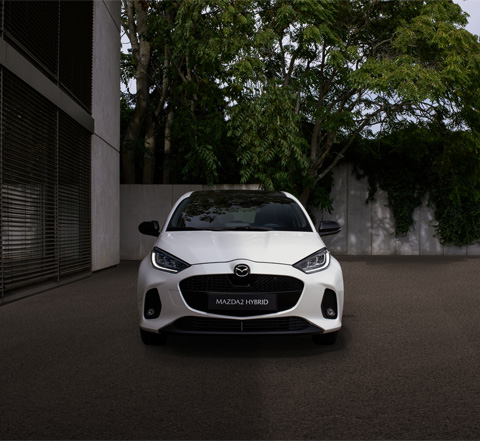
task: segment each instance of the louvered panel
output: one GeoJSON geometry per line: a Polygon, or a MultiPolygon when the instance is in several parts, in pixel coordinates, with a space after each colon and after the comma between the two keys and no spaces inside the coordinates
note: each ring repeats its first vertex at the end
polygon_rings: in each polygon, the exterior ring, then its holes
{"type": "Polygon", "coordinates": [[[63,88],[83,105],[87,110],[91,111],[92,86],[93,22],[93,1],[82,0],[84,1],[60,1],[60,49],[59,78],[60,84],[63,88]],[[78,44],[79,40],[83,44],[78,44]]]}
{"type": "Polygon", "coordinates": [[[3,286],[7,290],[56,276],[58,272],[56,244],[56,200],[57,166],[56,143],[57,111],[53,105],[5,69],[3,73],[2,142],[2,179],[1,198],[2,202],[1,223],[3,286]]]}
{"type": "Polygon", "coordinates": [[[43,1],[23,0],[19,1],[4,1],[3,19],[5,40],[13,46],[64,89],[86,109],[91,112],[92,84],[93,24],[93,1],[89,0],[75,1],[43,1]]]}
{"type": "Polygon", "coordinates": [[[58,220],[59,242],[59,254],[60,274],[62,275],[83,270],[90,270],[91,264],[90,180],[90,154],[91,137],[89,132],[65,114],[60,113],[59,126],[59,171],[58,204],[59,216],[58,220]]]}
{"type": "Polygon", "coordinates": [[[56,1],[23,1],[4,1],[4,38],[33,62],[45,73],[56,79],[58,68],[59,24],[59,12],[60,2],[56,1]]]}
{"type": "MultiPolygon", "coordinates": [[[[3,220],[2,216],[3,210],[3,146],[3,137],[4,136],[0,136],[0,298],[3,298],[5,290],[4,283],[4,269],[3,246],[3,241],[4,236],[3,229],[3,220]]],[[[0,65],[0,135],[1,135],[3,126],[3,113],[2,109],[3,105],[3,85],[4,83],[3,78],[4,76],[3,69],[0,65]]],[[[0,5],[3,13],[3,0],[0,5]]],[[[3,14],[2,17],[1,22],[3,27],[3,14]]]]}
{"type": "MultiPolygon", "coordinates": [[[[90,145],[91,134],[15,76],[0,66],[0,121],[1,125],[0,164],[0,210],[1,214],[0,233],[0,296],[18,287],[80,271],[91,270],[90,145]]],[[[22,1],[0,1],[0,25],[3,38],[87,110],[91,112],[92,83],[93,1],[22,1]]]]}

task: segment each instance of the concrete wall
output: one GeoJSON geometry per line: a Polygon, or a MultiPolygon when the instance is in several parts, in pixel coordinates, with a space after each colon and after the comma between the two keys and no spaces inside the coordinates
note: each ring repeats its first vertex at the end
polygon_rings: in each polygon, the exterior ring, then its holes
{"type": "Polygon", "coordinates": [[[426,202],[414,212],[415,225],[413,230],[404,237],[394,238],[394,218],[389,205],[386,191],[378,191],[375,197],[375,201],[367,204],[368,186],[366,179],[358,180],[352,173],[352,164],[342,164],[335,170],[332,194],[334,201],[334,210],[332,214],[325,213],[317,215],[318,219],[330,219],[337,220],[343,227],[342,232],[335,236],[325,237],[325,242],[333,253],[347,255],[480,255],[480,244],[461,247],[450,245],[442,246],[435,236],[435,222],[432,209],[427,206],[426,202]]]}
{"type": "MultiPolygon", "coordinates": [[[[389,206],[386,192],[378,191],[375,202],[366,204],[368,193],[368,184],[366,180],[358,180],[352,174],[352,165],[344,164],[336,169],[332,194],[334,201],[334,213],[315,213],[317,224],[321,220],[337,220],[343,227],[342,232],[334,236],[328,236],[323,239],[333,254],[343,255],[480,255],[480,244],[462,247],[441,245],[435,235],[433,211],[425,204],[414,212],[415,230],[404,237],[397,238],[393,235],[394,227],[393,215],[389,206]]],[[[187,191],[198,190],[210,187],[195,186],[145,185],[121,185],[121,232],[120,237],[121,259],[136,260],[143,258],[152,248],[155,238],[141,235],[138,231],[138,226],[142,221],[157,220],[162,224],[177,199],[187,191]]],[[[257,188],[254,186],[235,186],[237,188],[257,188]]],[[[234,186],[218,186],[216,188],[233,188],[234,186]]]]}
{"type": "Polygon", "coordinates": [[[95,122],[94,133],[92,137],[92,260],[92,270],[94,271],[118,264],[120,259],[120,178],[119,174],[120,152],[120,29],[121,1],[97,1],[94,4],[93,87],[92,115],[95,122]]]}

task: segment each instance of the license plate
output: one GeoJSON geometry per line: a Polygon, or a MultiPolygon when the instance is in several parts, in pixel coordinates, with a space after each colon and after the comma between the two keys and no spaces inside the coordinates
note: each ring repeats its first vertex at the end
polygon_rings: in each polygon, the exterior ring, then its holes
{"type": "Polygon", "coordinates": [[[277,298],[276,294],[266,293],[237,294],[223,293],[208,293],[208,306],[210,311],[221,311],[226,310],[235,311],[239,311],[243,310],[248,311],[277,311],[277,298]]]}

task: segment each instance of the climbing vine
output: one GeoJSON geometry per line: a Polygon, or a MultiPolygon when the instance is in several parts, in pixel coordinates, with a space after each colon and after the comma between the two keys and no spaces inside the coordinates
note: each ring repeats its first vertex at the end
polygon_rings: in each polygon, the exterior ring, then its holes
{"type": "Polygon", "coordinates": [[[480,240],[480,150],[477,137],[470,132],[453,132],[444,130],[440,127],[410,125],[405,128],[374,140],[360,140],[352,155],[357,176],[367,178],[369,183],[369,194],[368,201],[373,201],[379,187],[388,193],[388,201],[393,213],[395,224],[395,236],[403,236],[415,228],[413,213],[427,197],[429,206],[433,208],[437,236],[442,244],[468,245],[480,240]]]}

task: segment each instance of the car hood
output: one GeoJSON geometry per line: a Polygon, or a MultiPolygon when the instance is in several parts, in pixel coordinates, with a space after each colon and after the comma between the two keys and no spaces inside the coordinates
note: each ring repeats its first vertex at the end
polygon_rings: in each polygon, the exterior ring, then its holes
{"type": "Polygon", "coordinates": [[[267,263],[275,263],[292,265],[325,246],[319,235],[313,232],[288,232],[278,231],[256,232],[238,231],[234,232],[228,231],[190,231],[186,232],[168,232],[161,234],[155,245],[192,265],[204,263],[225,262],[241,259],[267,263]]]}

